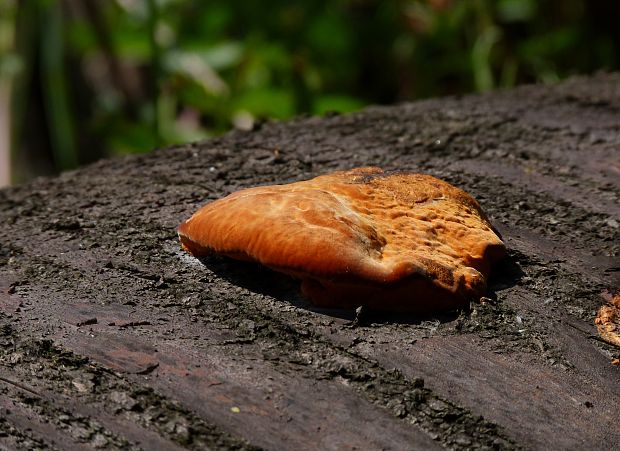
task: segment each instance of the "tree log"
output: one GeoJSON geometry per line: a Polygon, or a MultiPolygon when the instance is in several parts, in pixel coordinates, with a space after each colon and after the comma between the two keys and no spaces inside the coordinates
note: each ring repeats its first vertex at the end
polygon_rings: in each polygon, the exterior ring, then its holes
{"type": "Polygon", "coordinates": [[[484,95],[437,99],[396,106],[369,108],[356,114],[301,118],[286,122],[262,124],[251,131],[235,131],[217,139],[155,151],[151,154],[105,160],[75,171],[0,191],[0,445],[9,448],[52,448],[133,447],[143,449],[426,449],[456,448],[611,449],[619,443],[620,367],[612,364],[620,350],[598,339],[593,321],[599,307],[620,290],[620,74],[603,74],[550,86],[529,86],[484,95]],[[297,281],[260,267],[213,258],[200,262],[180,250],[175,228],[201,205],[244,187],[302,180],[330,171],[370,165],[431,174],[468,191],[476,197],[504,238],[511,256],[494,271],[487,296],[464,311],[438,316],[386,315],[314,308],[299,295],[297,281]]]}

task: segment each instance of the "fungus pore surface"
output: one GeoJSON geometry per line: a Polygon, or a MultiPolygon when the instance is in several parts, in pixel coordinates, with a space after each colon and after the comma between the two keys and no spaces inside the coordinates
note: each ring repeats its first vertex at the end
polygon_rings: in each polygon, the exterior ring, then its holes
{"type": "Polygon", "coordinates": [[[476,200],[462,190],[432,176],[412,173],[387,173],[378,168],[369,167],[323,175],[310,180],[283,185],[265,186],[242,190],[206,205],[179,226],[178,233],[183,247],[196,257],[218,254],[242,260],[255,261],[301,280],[303,294],[318,306],[350,308],[362,305],[383,311],[430,312],[460,307],[484,294],[491,265],[505,255],[505,247],[476,200]]]}

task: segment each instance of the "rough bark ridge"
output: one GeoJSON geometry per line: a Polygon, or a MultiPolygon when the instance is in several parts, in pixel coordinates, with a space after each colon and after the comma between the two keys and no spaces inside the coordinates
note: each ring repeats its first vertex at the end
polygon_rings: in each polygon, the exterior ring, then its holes
{"type": "Polygon", "coordinates": [[[393,107],[375,107],[357,114],[265,124],[250,132],[233,132],[219,139],[158,151],[148,155],[102,161],[83,169],[0,192],[0,416],[0,446],[7,447],[57,448],[126,447],[134,449],[219,448],[315,449],[320,448],[405,449],[469,448],[610,449],[619,443],[620,368],[611,364],[620,350],[597,340],[593,319],[600,304],[619,288],[620,216],[620,74],[572,80],[554,87],[532,86],[487,95],[425,101],[393,107]],[[243,187],[300,180],[337,169],[369,165],[424,172],[444,179],[474,194],[504,236],[511,258],[494,273],[488,297],[467,311],[441,317],[355,315],[348,311],[314,310],[299,297],[295,281],[256,266],[213,260],[200,263],[181,252],[174,228],[201,204],[243,187]]]}

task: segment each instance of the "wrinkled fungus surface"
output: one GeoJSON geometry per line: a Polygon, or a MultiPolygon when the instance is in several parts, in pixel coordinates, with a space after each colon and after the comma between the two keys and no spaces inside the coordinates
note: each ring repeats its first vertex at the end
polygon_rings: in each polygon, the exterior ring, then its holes
{"type": "Polygon", "coordinates": [[[505,247],[476,200],[462,190],[432,176],[412,173],[389,173],[371,167],[338,172],[291,184],[258,187],[240,191],[206,205],[178,227],[178,233],[183,247],[198,258],[214,253],[242,260],[257,261],[275,270],[289,274],[301,280],[303,294],[316,305],[335,307],[367,306],[377,310],[427,312],[459,307],[484,294],[491,265],[505,255],[505,247]]]}

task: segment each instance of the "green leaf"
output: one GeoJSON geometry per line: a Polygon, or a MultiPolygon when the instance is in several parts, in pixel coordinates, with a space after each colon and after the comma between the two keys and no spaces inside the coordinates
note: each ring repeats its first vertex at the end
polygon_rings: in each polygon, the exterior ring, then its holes
{"type": "Polygon", "coordinates": [[[202,56],[205,60],[213,69],[217,71],[226,69],[238,64],[239,64],[243,56],[244,49],[241,43],[234,41],[227,41],[214,46],[202,52],[202,56]]]}
{"type": "Polygon", "coordinates": [[[487,27],[478,37],[471,52],[472,66],[475,84],[478,91],[486,91],[494,88],[494,80],[491,62],[491,52],[494,46],[499,40],[501,35],[499,29],[494,26],[487,27]]]}

